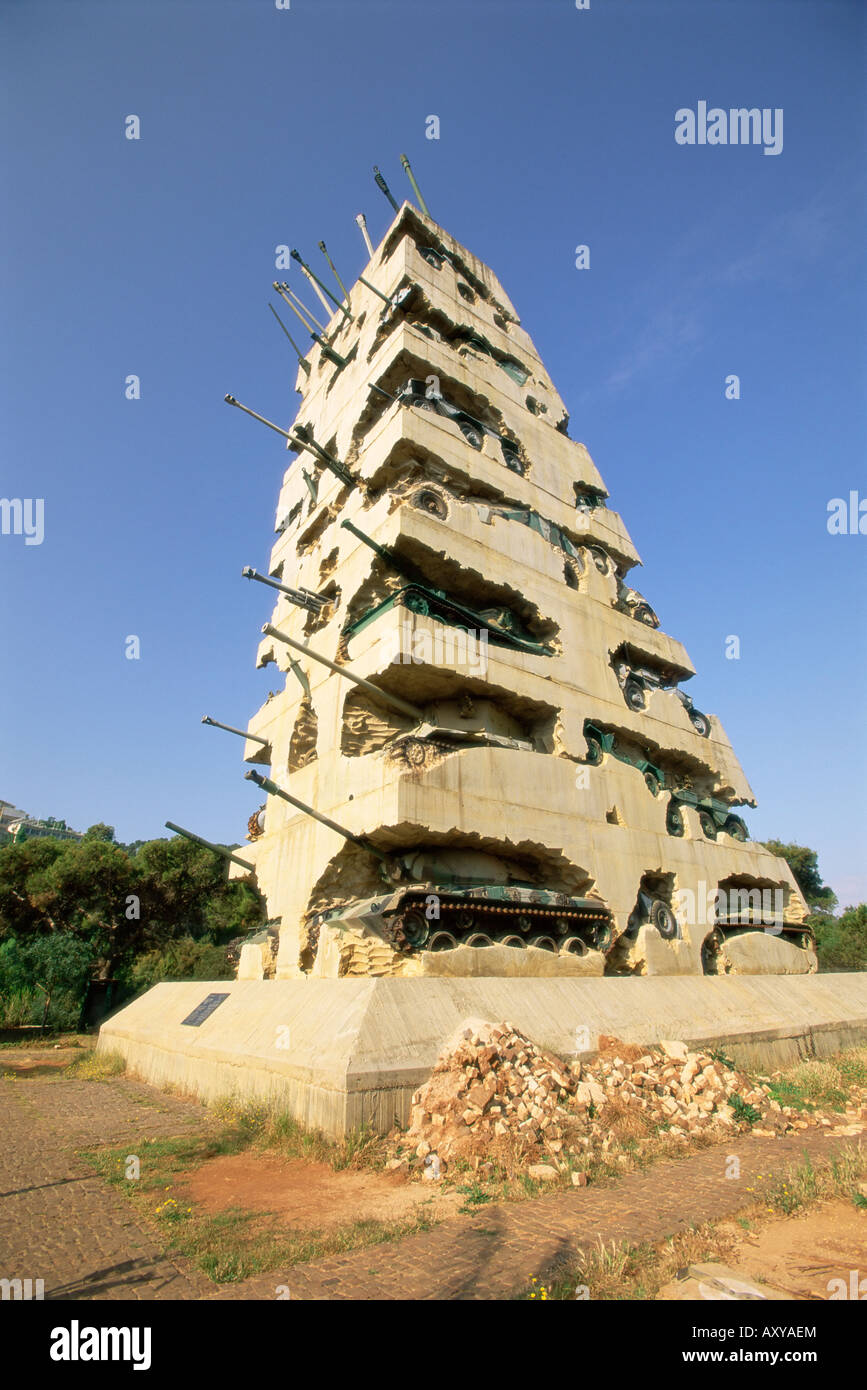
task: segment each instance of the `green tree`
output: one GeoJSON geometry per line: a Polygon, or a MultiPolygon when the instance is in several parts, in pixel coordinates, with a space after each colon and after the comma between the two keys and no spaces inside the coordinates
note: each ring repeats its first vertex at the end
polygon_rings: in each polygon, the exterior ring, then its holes
{"type": "Polygon", "coordinates": [[[867,904],[863,903],[857,906],[849,907],[837,918],[823,913],[810,918],[816,933],[819,959],[822,968],[826,970],[851,971],[867,970],[867,904]]]}
{"type": "Polygon", "coordinates": [[[86,840],[98,840],[108,842],[114,842],[115,832],[115,827],[102,823],[96,823],[86,830],[83,838],[86,840]]]}
{"type": "Polygon", "coordinates": [[[0,945],[0,995],[20,1021],[33,1023],[40,1022],[45,1029],[49,1023],[58,1028],[74,1028],[77,1024],[87,982],[90,977],[93,965],[91,952],[84,943],[67,934],[58,933],[50,936],[36,936],[22,943],[11,937],[0,945]]]}
{"type": "Polygon", "coordinates": [[[777,840],[771,840],[763,843],[770,851],[786,860],[808,904],[821,911],[831,912],[838,901],[831,888],[823,882],[818,865],[818,856],[816,851],[800,845],[784,843],[777,840]]]}
{"type": "Polygon", "coordinates": [[[242,881],[226,882],[224,862],[206,849],[181,839],[147,841],[132,859],[118,844],[93,836],[79,841],[35,840],[0,848],[0,942],[12,938],[21,943],[65,932],[88,949],[94,974],[101,979],[113,978],[143,952],[158,949],[177,938],[224,940],[247,932],[263,920],[262,903],[252,886],[242,881]]]}

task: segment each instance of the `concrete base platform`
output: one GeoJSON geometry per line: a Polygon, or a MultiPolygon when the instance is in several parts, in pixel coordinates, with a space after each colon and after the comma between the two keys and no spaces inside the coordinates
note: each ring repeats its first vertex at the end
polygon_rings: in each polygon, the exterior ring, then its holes
{"type": "Polygon", "coordinates": [[[241,1102],[272,1101],[307,1126],[337,1137],[364,1125],[382,1132],[407,1121],[410,1095],[428,1079],[440,1049],[466,1018],[508,1021],[537,1043],[566,1058],[596,1050],[600,1033],[643,1045],[672,1037],[703,1046],[720,1045],[735,1061],[768,1070],[867,1040],[867,973],[775,977],[519,978],[318,979],[161,983],[114,1015],[101,1027],[97,1050],[121,1053],[132,1073],[157,1086],[171,1086],[208,1100],[231,1097],[241,1102]],[[199,1026],[184,1022],[211,993],[226,996],[199,1026]]]}

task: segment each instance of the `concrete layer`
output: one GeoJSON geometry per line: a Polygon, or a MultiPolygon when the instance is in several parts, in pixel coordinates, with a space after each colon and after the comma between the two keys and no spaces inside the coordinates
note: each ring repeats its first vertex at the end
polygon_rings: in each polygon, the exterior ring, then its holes
{"type": "Polygon", "coordinates": [[[510,1022],[537,1043],[566,1058],[595,1050],[601,1033],[644,1044],[672,1037],[703,1046],[720,1045],[734,1060],[769,1069],[808,1056],[823,1056],[867,1038],[867,972],[824,976],[511,979],[507,978],[319,979],[162,983],[128,1005],[102,1026],[97,1050],[121,1052],[133,1073],[158,1086],[172,1085],[210,1101],[222,1097],[276,1102],[306,1125],[336,1136],[366,1124],[381,1132],[407,1120],[410,1094],[428,1079],[440,1049],[467,1017],[510,1022]],[[200,1027],[185,1026],[181,1021],[212,992],[229,996],[200,1027]]]}

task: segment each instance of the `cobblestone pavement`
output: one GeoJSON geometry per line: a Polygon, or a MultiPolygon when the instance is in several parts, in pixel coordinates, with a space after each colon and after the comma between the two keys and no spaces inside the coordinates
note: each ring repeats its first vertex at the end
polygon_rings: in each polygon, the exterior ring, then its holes
{"type": "Polygon", "coordinates": [[[108,1082],[61,1079],[0,1081],[0,1277],[43,1279],[46,1299],[92,1300],[197,1299],[213,1296],[215,1286],[185,1261],[163,1255],[154,1233],[135,1220],[130,1203],[96,1175],[90,1166],[75,1156],[75,1148],[119,1144],[206,1130],[210,1122],[202,1107],[161,1093],[120,1076],[108,1082]]]}
{"type": "Polygon", "coordinates": [[[285,1285],[294,1300],[483,1300],[515,1298],[534,1275],[543,1279],[555,1264],[598,1242],[659,1240],[700,1222],[728,1217],[754,1200],[746,1191],[757,1177],[804,1158],[824,1160],[854,1140],[813,1131],[777,1140],[741,1136],[691,1156],[658,1163],[646,1172],[625,1175],[614,1186],[559,1192],[524,1202],[492,1206],[446,1221],[428,1232],[218,1287],[181,1257],[163,1255],[156,1234],[136,1219],[129,1204],[74,1154],[77,1147],[124,1144],[154,1138],[206,1132],[214,1122],[201,1104],[172,1097],[123,1076],[102,1082],[65,1079],[0,1081],[0,1277],[43,1278],[46,1299],[150,1299],[269,1300],[285,1285]],[[741,1162],[741,1180],[726,1179],[726,1157],[736,1152],[741,1162]]]}
{"type": "Polygon", "coordinates": [[[534,1275],[543,1280],[557,1264],[595,1246],[598,1239],[636,1243],[659,1240],[703,1222],[732,1216],[756,1199],[745,1191],[759,1174],[767,1175],[808,1155],[815,1161],[825,1160],[856,1140],[806,1131],[797,1137],[770,1139],[742,1136],[686,1158],[661,1161],[645,1172],[626,1175],[610,1187],[588,1188],[482,1209],[475,1216],[450,1221],[398,1243],[377,1246],[287,1269],[278,1275],[260,1276],[218,1293],[217,1298],[275,1298],[278,1285],[284,1284],[296,1299],[404,1300],[503,1300],[520,1296],[534,1275]],[[740,1158],[741,1180],[726,1179],[726,1155],[734,1153],[740,1158]]]}

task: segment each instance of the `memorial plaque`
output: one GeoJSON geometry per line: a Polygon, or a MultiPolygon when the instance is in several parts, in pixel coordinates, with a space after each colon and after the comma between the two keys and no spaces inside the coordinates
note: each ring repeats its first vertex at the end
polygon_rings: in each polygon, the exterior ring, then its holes
{"type": "Polygon", "coordinates": [[[182,1026],[198,1027],[207,1020],[225,999],[229,997],[229,993],[210,993],[182,1022],[182,1026]]]}

